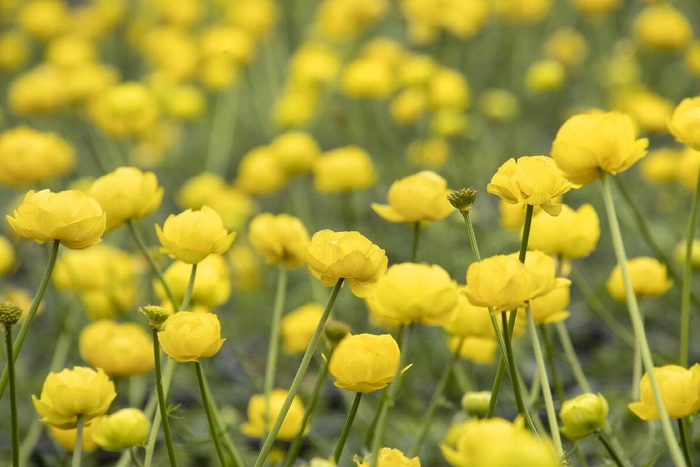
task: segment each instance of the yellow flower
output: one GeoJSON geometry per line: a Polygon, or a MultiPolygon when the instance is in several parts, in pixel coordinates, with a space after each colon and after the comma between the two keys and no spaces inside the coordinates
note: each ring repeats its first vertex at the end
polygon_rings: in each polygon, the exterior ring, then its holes
{"type": "Polygon", "coordinates": [[[561,204],[555,204],[556,199],[571,189],[572,185],[561,173],[553,159],[546,156],[526,156],[516,160],[512,157],[500,167],[487,186],[487,192],[498,196],[510,204],[520,204],[523,208],[527,205],[539,206],[547,213],[554,216],[558,215],[561,210],[561,204]]]}
{"type": "Polygon", "coordinates": [[[454,336],[450,336],[447,342],[447,346],[450,352],[454,353],[462,340],[463,339],[459,354],[460,358],[464,359],[476,364],[491,364],[494,360],[495,353],[499,343],[495,337],[488,337],[468,336],[464,337],[454,336]]]}
{"type": "MultiPolygon", "coordinates": [[[[471,304],[466,295],[462,292],[458,298],[458,303],[456,307],[449,316],[448,320],[441,325],[446,332],[454,336],[483,338],[494,341],[497,337],[491,321],[488,308],[471,304]]],[[[516,338],[523,334],[527,325],[527,316],[523,313],[517,314],[512,336],[516,338]]],[[[503,330],[501,319],[497,319],[498,326],[503,330]]],[[[510,312],[505,312],[508,318],[510,312]]],[[[462,350],[466,350],[466,343],[462,350]]]]}
{"type": "Polygon", "coordinates": [[[142,327],[134,323],[118,323],[114,321],[105,319],[88,324],[81,332],[79,338],[79,350],[82,358],[92,366],[103,369],[108,375],[115,377],[125,377],[143,374],[151,370],[154,366],[153,345],[151,337],[142,327]]]}
{"type": "MultiPolygon", "coordinates": [[[[409,458],[404,455],[404,453],[397,449],[386,447],[382,447],[379,451],[377,460],[375,466],[378,467],[422,467],[418,457],[409,458]]],[[[366,458],[361,462],[356,457],[354,460],[356,467],[370,467],[370,461],[366,458]]]]}
{"type": "Polygon", "coordinates": [[[389,189],[387,197],[389,204],[383,205],[372,202],[371,208],[383,218],[390,222],[403,222],[410,223],[443,219],[453,212],[453,208],[447,199],[447,195],[452,192],[447,187],[447,181],[433,171],[422,171],[416,174],[408,176],[393,183],[389,189]]]}
{"type": "Polygon", "coordinates": [[[210,254],[222,254],[229,248],[235,237],[236,233],[227,233],[220,215],[208,206],[204,206],[198,211],[193,211],[189,209],[177,215],[170,215],[166,220],[162,228],[156,224],[156,232],[162,246],[162,250],[171,257],[189,264],[196,264],[200,262],[210,254]]]}
{"type": "Polygon", "coordinates": [[[580,12],[584,14],[604,14],[609,13],[615,10],[620,6],[621,0],[574,0],[573,3],[575,8],[580,12]]]}
{"type": "Polygon", "coordinates": [[[288,176],[283,167],[270,146],[259,146],[249,151],[241,158],[238,168],[238,174],[233,185],[247,193],[254,195],[266,195],[274,193],[283,187],[287,181],[288,176]]]}
{"type": "MultiPolygon", "coordinates": [[[[692,244],[691,253],[691,260],[690,258],[691,267],[695,270],[700,269],[700,239],[694,239],[692,244]]],[[[684,239],[677,244],[673,251],[673,256],[677,263],[684,264],[685,260],[686,250],[686,240],[684,239]]]]}
{"type": "Polygon", "coordinates": [[[163,195],[163,188],[158,185],[158,181],[154,172],[144,172],[135,167],[120,167],[114,171],[96,179],[86,193],[97,200],[107,216],[107,232],[130,220],[142,218],[152,213],[160,206],[163,195]]]}
{"type": "Polygon", "coordinates": [[[526,71],[525,82],[528,90],[534,93],[542,93],[559,89],[564,85],[566,78],[566,71],[564,65],[557,60],[549,59],[541,59],[531,64],[526,71]]]}
{"type": "Polygon", "coordinates": [[[351,292],[360,297],[365,297],[369,290],[386,271],[388,260],[385,251],[358,232],[354,231],[346,232],[336,232],[325,229],[314,234],[309,244],[307,260],[309,271],[327,287],[333,286],[342,278],[347,278],[351,292]]]}
{"type": "Polygon", "coordinates": [[[661,148],[649,152],[648,156],[640,163],[640,176],[645,182],[658,184],[665,183],[674,181],[680,164],[682,151],[677,148],[661,148]]]}
{"type": "Polygon", "coordinates": [[[433,74],[428,85],[428,104],[434,109],[443,109],[462,110],[469,106],[471,97],[469,86],[467,81],[463,74],[456,70],[447,68],[443,68],[433,74]]]}
{"type": "Polygon", "coordinates": [[[375,183],[377,177],[374,165],[368,153],[357,146],[346,146],[325,153],[314,161],[312,168],[315,188],[324,193],[334,193],[367,188],[375,183]]]}
{"type": "Polygon", "coordinates": [[[573,441],[577,441],[603,429],[605,427],[608,414],[608,404],[605,398],[600,394],[585,393],[563,402],[560,411],[560,417],[564,426],[560,428],[560,432],[573,441]]]}
{"type": "Polygon", "coordinates": [[[696,97],[683,99],[674,110],[668,125],[670,131],[676,140],[691,147],[696,150],[700,151],[700,96],[696,97]]]}
{"type": "Polygon", "coordinates": [[[336,386],[347,390],[364,393],[372,392],[385,387],[393,380],[400,361],[400,351],[397,343],[391,335],[356,334],[348,336],[341,340],[333,352],[328,367],[329,371],[334,377],[336,386]]]}
{"type": "Polygon", "coordinates": [[[457,305],[459,292],[457,284],[442,267],[435,265],[420,264],[407,262],[393,265],[387,270],[386,274],[379,278],[374,289],[367,299],[367,303],[372,313],[382,318],[408,324],[418,321],[430,325],[438,325],[446,321],[457,305]]]}
{"type": "MultiPolygon", "coordinates": [[[[49,434],[56,442],[70,452],[74,451],[76,442],[77,428],[62,429],[49,425],[49,434]]],[[[98,446],[91,436],[99,431],[101,423],[101,417],[99,417],[94,419],[87,425],[83,427],[82,446],[82,452],[92,452],[96,450],[98,446]]]]}
{"type": "Polygon", "coordinates": [[[116,396],[114,384],[102,369],[94,370],[90,368],[77,366],[72,369],[65,369],[58,373],[50,372],[44,382],[40,398],[32,395],[33,405],[42,417],[41,422],[63,429],[76,427],[77,416],[81,415],[86,424],[105,413],[116,396]]]}
{"type": "Polygon", "coordinates": [[[565,286],[556,288],[545,294],[530,300],[529,305],[534,321],[539,324],[543,324],[552,323],[566,319],[569,315],[567,308],[570,302],[570,286],[565,286]]]}
{"type": "Polygon", "coordinates": [[[249,225],[249,239],[252,244],[265,258],[267,262],[292,268],[306,264],[306,251],[309,241],[309,235],[302,222],[296,217],[286,214],[274,215],[270,213],[262,213],[252,219],[249,225]]]}
{"type": "MultiPolygon", "coordinates": [[[[696,412],[700,407],[700,364],[695,364],[689,370],[677,365],[668,365],[654,368],[654,372],[659,385],[661,396],[670,418],[682,418],[696,412]]],[[[659,418],[657,407],[648,374],[646,372],[640,382],[640,401],[628,404],[628,408],[642,420],[651,420],[659,418]]]]}
{"type": "Polygon", "coordinates": [[[271,142],[270,146],[275,157],[284,171],[289,175],[292,175],[309,172],[315,159],[320,156],[320,148],[318,144],[311,135],[298,131],[290,131],[279,135],[271,142]]]}
{"type": "Polygon", "coordinates": [[[118,84],[106,89],[93,100],[89,109],[90,116],[102,130],[110,135],[118,137],[135,136],[146,133],[154,128],[158,120],[160,112],[158,102],[152,91],[144,85],[138,82],[126,82],[118,84]]]}
{"type": "Polygon", "coordinates": [[[10,240],[6,237],[0,234],[0,275],[4,274],[11,270],[16,263],[16,257],[14,249],[10,240]]]}
{"type": "Polygon", "coordinates": [[[342,72],[341,79],[341,86],[345,94],[351,97],[358,98],[365,98],[382,99],[388,97],[394,90],[396,86],[396,78],[391,66],[384,60],[377,58],[371,58],[363,57],[354,60],[347,64],[342,72]]]}
{"type": "Polygon", "coordinates": [[[32,0],[23,4],[18,17],[19,26],[32,36],[42,41],[49,41],[64,32],[68,22],[69,14],[69,8],[65,3],[59,0],[32,0]]]}
{"type": "Polygon", "coordinates": [[[700,172],[700,151],[687,147],[681,152],[680,159],[676,165],[676,180],[689,192],[693,193],[697,185],[698,175],[700,172]]]}
{"type": "Polygon", "coordinates": [[[546,57],[557,61],[569,68],[575,68],[583,63],[588,53],[588,46],[583,35],[571,28],[561,28],[556,31],[550,36],[549,36],[544,44],[543,51],[546,57]]]}
{"type": "Polygon", "coordinates": [[[18,187],[40,183],[65,173],[75,165],[74,148],[56,133],[43,133],[25,126],[20,126],[0,133],[0,183],[13,187],[18,187]]]}
{"type": "Polygon", "coordinates": [[[303,353],[307,348],[323,313],[324,309],[321,305],[314,303],[308,303],[288,313],[282,318],[280,334],[281,334],[282,347],[285,353],[303,353]]]}
{"type": "MultiPolygon", "coordinates": [[[[630,279],[634,293],[638,298],[660,296],[670,289],[673,284],[672,280],[668,278],[666,266],[654,258],[648,257],[636,257],[638,258],[629,259],[627,263],[630,279]]],[[[616,265],[613,269],[606,283],[606,286],[612,297],[622,302],[626,300],[626,294],[621,271],[620,266],[616,265]]]]}
{"type": "Polygon", "coordinates": [[[262,282],[262,266],[259,257],[249,245],[241,243],[239,243],[231,248],[227,255],[229,265],[231,270],[233,286],[239,289],[244,289],[248,290],[258,288],[262,282]]]}
{"type": "Polygon", "coordinates": [[[5,70],[13,71],[23,67],[27,62],[30,56],[31,45],[29,39],[25,35],[18,31],[9,30],[0,34],[0,69],[5,70]]]}
{"type": "Polygon", "coordinates": [[[574,210],[566,205],[562,205],[562,209],[559,215],[555,217],[540,212],[534,215],[532,221],[528,248],[542,251],[550,255],[558,256],[569,259],[580,258],[589,255],[596,247],[600,234],[599,217],[591,204],[585,204],[574,210]]]}
{"type": "Polygon", "coordinates": [[[220,339],[220,323],[217,315],[205,312],[197,313],[186,311],[180,311],[168,317],[162,325],[158,335],[159,342],[164,352],[171,358],[179,362],[199,361],[200,358],[212,357],[220,350],[225,339],[220,339]]]}
{"type": "Polygon", "coordinates": [[[475,417],[481,417],[487,412],[492,395],[491,391],[486,390],[484,391],[469,391],[465,393],[461,399],[460,404],[463,410],[475,417]]]}
{"type": "Polygon", "coordinates": [[[307,41],[300,45],[295,51],[290,63],[290,71],[293,81],[313,85],[322,85],[333,81],[337,75],[340,68],[341,62],[338,53],[331,47],[323,42],[307,41]]]}
{"type": "Polygon", "coordinates": [[[208,204],[209,200],[224,188],[226,184],[224,180],[220,175],[208,172],[202,172],[188,179],[180,188],[176,196],[176,200],[179,206],[186,209],[199,209],[203,206],[208,204]]]}
{"type": "Polygon", "coordinates": [[[32,239],[39,243],[56,240],[66,247],[74,249],[82,249],[101,241],[101,237],[105,230],[106,217],[97,201],[81,192],[73,190],[69,190],[53,193],[47,189],[37,192],[30,190],[25,196],[23,202],[14,212],[14,217],[6,216],[7,220],[14,231],[22,237],[32,239]]]}
{"type": "MultiPolygon", "coordinates": [[[[273,425],[279,414],[288,393],[286,389],[274,389],[269,393],[269,403],[264,394],[257,394],[252,396],[248,403],[247,412],[248,421],[241,425],[241,430],[245,435],[256,438],[260,438],[269,433],[273,425]],[[269,420],[265,424],[265,416],[269,404],[269,420]]],[[[305,410],[302,402],[298,395],[293,399],[288,411],[282,423],[276,439],[286,441],[291,441],[297,434],[300,430],[305,410]]]]}
{"type": "MultiPolygon", "coordinates": [[[[191,309],[200,306],[210,309],[222,304],[229,299],[231,292],[231,281],[225,259],[218,255],[210,255],[198,264],[194,284],[191,295],[190,304],[191,309]]],[[[188,285],[192,269],[191,265],[177,260],[164,271],[164,277],[177,301],[181,303],[184,298],[188,285]]],[[[162,300],[169,302],[169,298],[160,280],[154,279],[153,286],[157,296],[162,300]]]]}
{"type": "Polygon", "coordinates": [[[615,112],[602,113],[598,110],[584,114],[578,114],[568,119],[559,129],[552,146],[551,155],[565,176],[574,184],[586,184],[598,179],[600,169],[614,175],[626,170],[645,155],[648,142],[646,138],[637,139],[636,130],[629,116],[615,112]]]}
{"type": "Polygon", "coordinates": [[[650,5],[644,8],[634,19],[633,27],[636,39],[643,45],[660,50],[681,50],[691,41],[693,34],[692,26],[686,15],[681,12],[668,3],[661,3],[657,5],[650,5]]]}
{"type": "Polygon", "coordinates": [[[390,113],[396,122],[403,125],[415,123],[425,110],[427,105],[427,95],[425,89],[418,87],[408,87],[395,96],[391,101],[390,108],[390,113]]]}
{"type": "Polygon", "coordinates": [[[101,447],[106,450],[113,451],[119,451],[132,446],[138,446],[146,440],[150,430],[150,422],[146,416],[142,411],[135,408],[124,408],[110,415],[106,415],[101,418],[100,428],[97,432],[92,434],[93,440],[101,447]]]}
{"type": "Polygon", "coordinates": [[[507,89],[495,88],[485,90],[480,94],[478,104],[479,111],[487,117],[495,121],[504,122],[512,121],[519,116],[521,110],[520,103],[517,96],[507,89]]]}

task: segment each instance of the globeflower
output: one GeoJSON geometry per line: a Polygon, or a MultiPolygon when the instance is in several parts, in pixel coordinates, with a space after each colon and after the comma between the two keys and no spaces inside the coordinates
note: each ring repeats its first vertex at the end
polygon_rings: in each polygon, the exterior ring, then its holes
{"type": "Polygon", "coordinates": [[[85,424],[105,413],[116,396],[114,384],[102,369],[94,370],[90,368],[77,366],[72,369],[65,369],[58,373],[50,372],[44,382],[40,398],[32,394],[32,400],[36,409],[42,417],[41,422],[63,429],[77,427],[77,417],[81,416],[85,424]]]}
{"type": "Polygon", "coordinates": [[[315,233],[311,239],[307,252],[307,260],[309,271],[327,287],[334,286],[340,278],[347,279],[352,293],[362,298],[366,296],[369,290],[386,271],[388,262],[385,251],[358,232],[354,231],[346,232],[336,232],[326,229],[315,233]]]}
{"type": "Polygon", "coordinates": [[[283,265],[289,268],[300,266],[306,263],[306,251],[309,241],[309,235],[302,222],[296,217],[286,214],[274,215],[270,213],[262,213],[252,219],[249,225],[249,239],[253,246],[261,253],[268,263],[283,265]]]}
{"type": "Polygon", "coordinates": [[[328,367],[329,371],[336,379],[335,386],[355,392],[368,393],[385,387],[393,380],[400,361],[400,351],[397,343],[391,335],[356,334],[348,336],[341,340],[333,352],[328,367]]]}
{"type": "Polygon", "coordinates": [[[605,427],[609,409],[606,399],[600,394],[585,393],[574,398],[564,401],[561,407],[560,416],[564,426],[560,428],[560,432],[573,441],[577,441],[603,429],[605,427]]]}
{"type": "Polygon", "coordinates": [[[454,211],[446,196],[451,193],[444,178],[431,171],[422,171],[416,174],[408,176],[393,183],[389,189],[387,197],[389,204],[385,205],[374,203],[371,206],[374,211],[387,221],[412,223],[426,221],[441,220],[454,211]]]}
{"type": "Polygon", "coordinates": [[[119,451],[133,446],[137,446],[144,442],[149,434],[150,426],[150,422],[146,416],[141,410],[134,408],[124,408],[110,415],[102,416],[99,430],[92,435],[93,440],[101,447],[106,450],[113,451],[119,451]]]}
{"type": "MultiPolygon", "coordinates": [[[[198,264],[190,299],[190,311],[200,306],[204,307],[208,310],[225,303],[231,295],[231,282],[229,270],[225,259],[219,255],[210,255],[198,264]]],[[[192,269],[191,265],[177,260],[164,271],[163,275],[176,301],[181,303],[185,296],[188,287],[192,269]]],[[[153,279],[153,287],[156,294],[163,302],[169,302],[168,294],[159,280],[153,279]]]]}
{"type": "MultiPolygon", "coordinates": [[[[696,412],[700,407],[700,364],[695,364],[689,370],[677,365],[669,365],[653,368],[658,383],[664,405],[670,418],[682,418],[696,412]]],[[[660,418],[648,374],[646,372],[640,382],[640,401],[628,404],[628,408],[641,419],[646,421],[660,418]]]]}
{"type": "Polygon", "coordinates": [[[72,249],[82,249],[100,242],[106,226],[106,217],[98,202],[80,191],[70,190],[53,193],[48,189],[37,192],[31,190],[26,194],[22,203],[14,212],[14,217],[7,215],[6,218],[13,230],[22,237],[32,239],[41,244],[48,241],[59,241],[63,245],[72,249]]]}
{"type": "Polygon", "coordinates": [[[125,377],[143,374],[151,370],[154,366],[153,346],[151,336],[142,327],[135,323],[118,323],[114,321],[105,319],[88,324],[81,332],[79,338],[79,350],[82,358],[88,363],[96,368],[100,368],[113,377],[125,377]]]}
{"type": "MultiPolygon", "coordinates": [[[[672,280],[667,277],[667,267],[654,258],[648,257],[638,257],[628,260],[627,265],[632,286],[635,295],[639,298],[660,296],[670,289],[673,284],[672,280]]],[[[618,264],[613,269],[606,283],[606,287],[613,298],[620,301],[626,301],[626,294],[620,266],[618,264]]]]}
{"type": "Polygon", "coordinates": [[[591,253],[595,248],[600,236],[600,228],[598,215],[592,205],[584,204],[575,210],[566,205],[561,205],[561,213],[555,217],[540,212],[535,214],[532,219],[528,248],[542,251],[547,254],[568,259],[572,259],[584,257],[591,253]]]}
{"type": "Polygon", "coordinates": [[[158,334],[158,340],[164,352],[171,358],[179,362],[199,361],[202,357],[212,357],[219,351],[225,339],[220,339],[220,323],[218,317],[211,313],[197,313],[186,311],[180,311],[168,317],[162,325],[158,334]]]}
{"type": "Polygon", "coordinates": [[[588,113],[575,115],[564,122],[558,131],[552,146],[551,155],[565,176],[573,183],[583,185],[596,180],[599,176],[599,170],[614,174],[625,171],[646,154],[649,139],[643,138],[637,139],[637,134],[633,123],[629,116],[616,112],[593,111],[588,113]]]}
{"type": "MultiPolygon", "coordinates": [[[[422,467],[418,457],[408,458],[404,453],[397,449],[387,447],[383,447],[379,450],[376,467],[422,467]]],[[[356,467],[370,467],[370,461],[366,458],[361,462],[356,457],[354,460],[356,467]]]]}
{"type": "Polygon", "coordinates": [[[681,143],[691,147],[696,150],[700,151],[700,96],[692,98],[686,98],[681,101],[675,109],[668,124],[669,130],[676,140],[681,143]]]}
{"type": "Polygon", "coordinates": [[[204,206],[198,211],[193,211],[189,209],[177,215],[170,215],[166,220],[162,228],[156,224],[156,232],[164,251],[171,257],[189,264],[196,264],[200,262],[210,254],[222,254],[229,248],[235,237],[236,233],[227,233],[220,215],[208,206],[204,206]]]}
{"type": "MultiPolygon", "coordinates": [[[[269,395],[269,402],[264,394],[257,394],[252,396],[249,401],[247,409],[247,414],[248,420],[241,425],[241,430],[245,435],[256,438],[261,438],[265,435],[270,432],[272,427],[280,412],[288,393],[286,389],[273,389],[269,395]],[[268,414],[268,419],[265,423],[266,413],[268,414]]],[[[301,428],[305,408],[299,396],[295,396],[283,421],[276,438],[279,440],[290,441],[295,437],[301,428]]]]}
{"type": "Polygon", "coordinates": [[[497,195],[509,204],[520,204],[523,208],[527,205],[539,206],[547,213],[554,216],[558,215],[561,210],[561,204],[555,203],[556,199],[571,189],[572,185],[561,173],[553,159],[545,156],[526,156],[516,160],[512,157],[500,167],[487,186],[487,192],[497,195]]]}
{"type": "Polygon", "coordinates": [[[289,354],[298,353],[303,353],[307,348],[311,340],[317,326],[323,314],[324,307],[316,303],[307,303],[285,315],[281,321],[280,335],[284,352],[289,354]]]}
{"type": "Polygon", "coordinates": [[[320,157],[314,160],[312,167],[315,189],[325,193],[336,193],[367,188],[375,183],[377,177],[374,165],[368,153],[357,146],[348,146],[326,152],[320,157]]]}

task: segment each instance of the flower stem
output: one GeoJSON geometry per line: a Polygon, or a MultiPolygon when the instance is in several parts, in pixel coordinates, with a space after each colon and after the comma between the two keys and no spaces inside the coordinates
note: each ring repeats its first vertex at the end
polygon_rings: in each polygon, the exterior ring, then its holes
{"type": "Polygon", "coordinates": [[[591,387],[583,371],[572,344],[566,325],[564,321],[555,322],[555,325],[559,338],[576,380],[583,392],[587,393],[591,393],[592,391],[591,387]]]}
{"type": "Polygon", "coordinates": [[[76,436],[72,459],[71,467],[81,467],[82,447],[83,441],[83,437],[84,419],[82,414],[77,414],[76,436]]]}
{"type": "Polygon", "coordinates": [[[344,279],[340,278],[334,286],[327,304],[301,362],[279,414],[266,439],[255,463],[255,467],[262,467],[270,451],[294,398],[298,392],[301,381],[306,372],[321,336],[325,324],[329,316],[338,294],[342,286],[344,279]]]}
{"type": "Polygon", "coordinates": [[[684,456],[688,466],[693,467],[693,463],[690,451],[690,448],[688,432],[688,417],[678,418],[677,420],[680,436],[681,445],[683,449],[684,456]]]}
{"type": "Polygon", "coordinates": [[[490,418],[493,416],[498,398],[498,395],[501,383],[506,367],[506,359],[502,356],[499,360],[497,370],[492,388],[490,401],[489,402],[489,406],[485,418],[490,418]]]}
{"type": "Polygon", "coordinates": [[[519,258],[520,262],[524,263],[526,258],[527,250],[528,245],[534,208],[534,206],[528,204],[526,208],[526,213],[523,226],[523,230],[521,239],[521,243],[519,253],[519,258]]]}
{"type": "Polygon", "coordinates": [[[273,309],[271,327],[263,387],[264,389],[265,400],[264,427],[269,427],[270,409],[270,393],[274,385],[275,374],[279,350],[280,328],[280,323],[285,302],[288,275],[286,266],[279,266],[278,271],[278,279],[274,305],[273,309]]]}
{"type": "Polygon", "coordinates": [[[413,239],[412,243],[411,262],[415,263],[417,256],[418,247],[419,241],[419,236],[421,225],[419,221],[414,223],[413,227],[413,239]]]}
{"type": "Polygon", "coordinates": [[[211,433],[221,465],[223,467],[227,465],[226,461],[217,431],[215,422],[204,381],[203,372],[199,361],[194,361],[194,363],[198,379],[200,391],[207,418],[211,433]]]}
{"type": "Polygon", "coordinates": [[[358,409],[361,399],[363,393],[357,392],[350,410],[347,417],[336,446],[332,460],[337,465],[340,459],[352,425],[358,409]]]}
{"type": "Polygon", "coordinates": [[[19,467],[20,463],[19,432],[16,396],[16,386],[13,353],[12,326],[8,324],[5,327],[5,342],[8,359],[7,364],[10,392],[11,426],[12,463],[12,467],[19,467]]]}
{"type": "MultiPolygon", "coordinates": [[[[154,453],[154,449],[160,426],[162,420],[161,413],[158,409],[160,406],[157,388],[158,390],[158,384],[155,393],[151,397],[144,412],[148,416],[154,416],[146,450],[144,465],[150,467],[154,453]]],[[[162,383],[163,399],[167,398],[169,386],[172,378],[175,365],[175,361],[171,359],[166,359],[166,365],[162,377],[162,383]]],[[[117,467],[121,467],[128,465],[128,456],[123,454],[117,467]]]]}
{"type": "Polygon", "coordinates": [[[626,467],[626,465],[618,454],[612,443],[609,442],[604,434],[605,433],[600,432],[598,437],[610,455],[612,459],[618,467],[626,467]]]}
{"type": "MultiPolygon", "coordinates": [[[[512,345],[512,328],[504,311],[501,315],[503,328],[505,329],[504,336],[506,351],[506,362],[508,369],[519,414],[523,416],[528,427],[532,432],[536,433],[537,431],[525,404],[520,383],[520,379],[515,362],[512,345]]],[[[515,309],[510,312],[510,319],[513,321],[518,309],[515,309]]]]}
{"type": "Polygon", "coordinates": [[[180,310],[188,310],[190,303],[196,275],[197,268],[197,264],[193,264],[192,267],[190,276],[185,294],[181,305],[180,310]]]}
{"type": "Polygon", "coordinates": [[[632,286],[627,265],[627,260],[620,228],[618,222],[612,193],[606,173],[601,170],[600,177],[603,198],[617,261],[620,267],[625,288],[628,309],[636,340],[641,352],[642,360],[651,385],[665,441],[675,465],[680,466],[686,466],[684,458],[676,441],[669,417],[661,395],[659,385],[654,370],[654,364],[638,305],[632,286]]]}
{"type": "Polygon", "coordinates": [[[552,384],[554,387],[557,397],[560,402],[566,399],[563,387],[557,369],[555,358],[554,344],[553,345],[548,324],[544,324],[540,325],[537,325],[538,329],[542,332],[542,339],[544,346],[544,352],[549,370],[552,376],[552,384]]]}
{"type": "MultiPolygon", "coordinates": [[[[158,404],[160,412],[160,418],[162,422],[167,451],[171,466],[175,467],[177,464],[173,446],[166,403],[166,399],[163,385],[163,381],[161,369],[161,363],[160,346],[157,334],[157,330],[153,327],[152,332],[154,359],[155,363],[156,385],[158,400],[158,404]]],[[[150,463],[146,462],[148,466],[150,463]]]]}
{"type": "Polygon", "coordinates": [[[237,121],[236,116],[238,105],[240,90],[240,85],[234,82],[216,99],[217,103],[214,110],[213,120],[211,124],[211,134],[205,164],[205,171],[220,174],[225,174],[228,168],[229,159],[232,152],[233,139],[235,127],[237,121]]]}
{"type": "Polygon", "coordinates": [[[688,368],[688,358],[690,331],[690,316],[692,273],[692,253],[700,202],[700,172],[699,174],[694,193],[686,238],[686,243],[682,285],[681,308],[680,339],[680,366],[688,368]]]}
{"type": "MultiPolygon", "coordinates": [[[[8,357],[8,363],[11,358],[15,363],[29,329],[33,322],[46,290],[56,261],[58,251],[61,241],[55,240],[52,245],[48,263],[36,294],[24,320],[21,326],[17,337],[13,346],[13,355],[8,357]]],[[[1,398],[8,383],[9,375],[9,370],[7,364],[0,378],[0,398],[1,398]]]]}

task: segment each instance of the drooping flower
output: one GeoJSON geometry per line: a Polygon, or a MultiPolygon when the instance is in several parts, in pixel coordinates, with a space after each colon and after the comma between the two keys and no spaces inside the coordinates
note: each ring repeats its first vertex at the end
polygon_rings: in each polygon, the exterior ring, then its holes
{"type": "Polygon", "coordinates": [[[400,351],[397,343],[391,335],[356,334],[348,336],[341,340],[333,352],[328,367],[329,371],[336,379],[335,385],[341,388],[364,393],[372,392],[385,387],[393,380],[400,360],[400,351]]]}
{"type": "MultiPolygon", "coordinates": [[[[681,418],[694,413],[700,408],[700,364],[695,364],[689,370],[677,365],[669,365],[653,368],[665,407],[670,418],[681,418]]],[[[628,408],[642,420],[651,420],[660,418],[648,374],[646,372],[640,382],[640,401],[628,404],[628,408]]]]}
{"type": "Polygon", "coordinates": [[[573,441],[577,441],[603,429],[605,427],[608,414],[608,404],[605,398],[600,394],[585,393],[563,402],[560,411],[560,417],[564,426],[560,428],[560,432],[573,441]]]}
{"type": "Polygon", "coordinates": [[[168,317],[162,325],[158,334],[158,340],[164,352],[171,358],[179,362],[199,361],[200,358],[212,357],[219,351],[225,339],[220,338],[220,323],[218,317],[212,313],[198,313],[186,311],[180,311],[168,317]]]}
{"type": "Polygon", "coordinates": [[[422,171],[416,174],[408,176],[393,183],[389,189],[387,197],[389,204],[385,205],[374,203],[371,206],[374,211],[387,221],[412,223],[424,221],[430,221],[443,219],[453,212],[453,208],[447,199],[447,195],[452,192],[447,187],[446,179],[431,171],[422,171]]]}

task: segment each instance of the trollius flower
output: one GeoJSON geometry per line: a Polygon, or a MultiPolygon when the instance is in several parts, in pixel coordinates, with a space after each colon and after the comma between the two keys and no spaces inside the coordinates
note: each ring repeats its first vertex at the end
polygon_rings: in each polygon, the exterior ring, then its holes
{"type": "Polygon", "coordinates": [[[158,333],[158,340],[164,352],[173,359],[179,362],[197,361],[203,357],[211,357],[219,351],[225,339],[220,339],[220,323],[216,314],[203,312],[199,313],[184,311],[180,311],[167,318],[158,333]]]}
{"type": "Polygon", "coordinates": [[[349,336],[340,341],[333,353],[329,365],[329,371],[336,379],[335,385],[341,388],[364,393],[372,392],[387,386],[394,377],[400,358],[400,351],[398,345],[391,335],[358,334],[349,336]]]}

